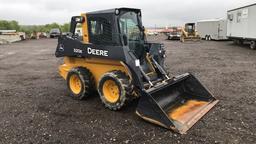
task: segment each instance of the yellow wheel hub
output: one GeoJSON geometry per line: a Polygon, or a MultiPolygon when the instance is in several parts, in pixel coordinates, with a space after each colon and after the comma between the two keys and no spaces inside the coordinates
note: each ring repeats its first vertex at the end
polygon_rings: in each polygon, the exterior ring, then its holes
{"type": "Polygon", "coordinates": [[[74,74],[72,75],[71,76],[69,82],[70,89],[71,89],[74,94],[79,94],[81,92],[82,88],[82,83],[79,77],[77,76],[79,75],[74,74]]]}
{"type": "Polygon", "coordinates": [[[118,101],[119,97],[119,90],[118,86],[115,81],[111,80],[108,80],[104,82],[103,87],[103,92],[104,96],[108,102],[114,103],[118,101]]]}

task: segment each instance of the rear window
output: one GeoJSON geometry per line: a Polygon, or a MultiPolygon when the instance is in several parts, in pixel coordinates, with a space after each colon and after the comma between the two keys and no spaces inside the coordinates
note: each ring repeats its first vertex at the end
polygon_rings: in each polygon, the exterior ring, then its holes
{"type": "Polygon", "coordinates": [[[90,19],[89,20],[89,30],[90,38],[90,42],[96,44],[107,44],[111,45],[113,44],[112,39],[112,29],[110,21],[104,18],[92,18],[90,19]]]}

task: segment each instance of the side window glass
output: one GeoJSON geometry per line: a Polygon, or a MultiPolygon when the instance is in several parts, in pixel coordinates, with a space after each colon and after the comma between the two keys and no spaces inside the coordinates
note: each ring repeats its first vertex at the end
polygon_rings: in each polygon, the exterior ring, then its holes
{"type": "Polygon", "coordinates": [[[75,36],[77,40],[83,41],[83,32],[82,25],[81,24],[77,24],[75,30],[75,36]]]}
{"type": "Polygon", "coordinates": [[[81,24],[77,24],[75,31],[75,34],[81,37],[83,33],[82,25],[81,24]]]}

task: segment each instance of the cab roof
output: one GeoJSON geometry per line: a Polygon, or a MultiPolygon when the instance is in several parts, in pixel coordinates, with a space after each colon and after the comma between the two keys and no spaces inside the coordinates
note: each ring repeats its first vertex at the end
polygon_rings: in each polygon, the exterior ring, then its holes
{"type": "Polygon", "coordinates": [[[123,11],[131,11],[140,12],[141,10],[140,9],[132,8],[127,8],[124,7],[120,8],[116,8],[104,10],[89,12],[86,14],[106,14],[115,13],[116,10],[123,11]]]}

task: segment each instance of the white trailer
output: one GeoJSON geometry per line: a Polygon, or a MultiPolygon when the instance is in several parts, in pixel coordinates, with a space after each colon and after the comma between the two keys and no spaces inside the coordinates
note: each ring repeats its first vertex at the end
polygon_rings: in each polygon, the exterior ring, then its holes
{"type": "Polygon", "coordinates": [[[250,48],[252,49],[256,49],[256,3],[250,5],[234,9],[228,11],[227,14],[228,19],[227,24],[227,37],[232,40],[236,43],[240,43],[241,44],[246,42],[250,42],[250,48]]]}
{"type": "Polygon", "coordinates": [[[226,34],[227,32],[227,20],[223,19],[210,19],[206,20],[201,20],[197,22],[197,30],[201,38],[202,38],[206,40],[227,40],[226,34]]]}

